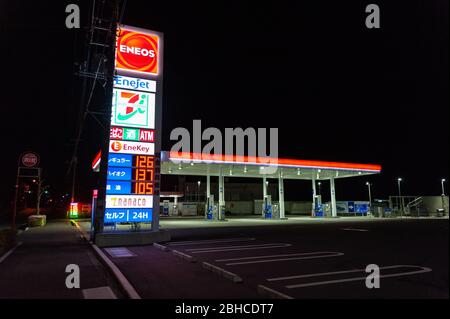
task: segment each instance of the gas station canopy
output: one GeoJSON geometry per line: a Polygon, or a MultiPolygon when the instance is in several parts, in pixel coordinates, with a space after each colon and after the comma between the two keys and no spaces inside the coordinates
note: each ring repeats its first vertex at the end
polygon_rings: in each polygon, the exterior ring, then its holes
{"type": "Polygon", "coordinates": [[[324,180],[359,176],[366,175],[377,174],[381,172],[381,166],[373,164],[363,164],[336,162],[275,158],[260,157],[225,155],[215,155],[195,153],[188,153],[166,152],[161,153],[161,173],[171,175],[219,176],[220,175],[238,177],[263,178],[278,178],[281,173],[283,179],[324,180]]]}

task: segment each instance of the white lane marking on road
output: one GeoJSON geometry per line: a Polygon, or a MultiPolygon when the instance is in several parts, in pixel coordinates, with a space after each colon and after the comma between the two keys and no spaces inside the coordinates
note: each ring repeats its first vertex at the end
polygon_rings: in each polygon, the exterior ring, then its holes
{"type": "Polygon", "coordinates": [[[84,299],[117,299],[117,297],[109,286],[103,286],[105,287],[100,287],[87,289],[83,289],[82,292],[84,299]]]}
{"type": "Polygon", "coordinates": [[[174,246],[191,245],[210,244],[228,242],[250,241],[252,241],[256,239],[254,238],[228,238],[230,239],[226,239],[220,240],[222,239],[210,240],[188,241],[183,241],[171,242],[165,245],[170,246],[174,246]]]}
{"type": "MultiPolygon", "coordinates": [[[[431,272],[432,270],[431,268],[412,265],[394,265],[392,266],[379,267],[381,269],[409,268],[420,269],[418,270],[410,271],[391,274],[384,275],[380,274],[380,278],[384,278],[395,277],[418,274],[420,273],[431,272]]],[[[322,276],[327,276],[337,274],[351,273],[360,272],[365,272],[365,269],[355,269],[351,270],[343,271],[320,273],[294,276],[273,278],[267,279],[267,281],[275,281],[295,279],[315,277],[322,276]]],[[[300,284],[286,285],[288,286],[284,286],[289,289],[306,287],[338,283],[343,282],[348,282],[361,280],[365,280],[368,276],[363,276],[361,277],[357,277],[342,279],[323,281],[300,284]]]]}
{"type": "Polygon", "coordinates": [[[298,260],[313,259],[322,258],[335,257],[344,255],[343,253],[337,252],[330,252],[320,255],[312,256],[294,257],[288,258],[268,259],[262,260],[244,261],[240,262],[226,263],[225,265],[231,266],[236,265],[252,264],[259,263],[266,263],[284,261],[298,260]]]}
{"type": "Polygon", "coordinates": [[[269,255],[259,256],[247,257],[233,258],[221,259],[217,259],[214,261],[219,262],[235,261],[244,260],[258,259],[271,258],[280,257],[299,256],[304,256],[322,254],[337,253],[335,252],[309,252],[307,253],[301,253],[285,254],[269,255]]]}
{"type": "Polygon", "coordinates": [[[292,245],[290,244],[281,243],[277,243],[275,244],[269,244],[251,245],[231,246],[227,246],[210,248],[206,248],[188,249],[185,251],[189,251],[193,253],[202,253],[217,252],[228,251],[245,250],[264,249],[277,248],[288,247],[292,245]]]}
{"type": "Polygon", "coordinates": [[[349,231],[353,231],[364,232],[368,232],[368,230],[366,229],[348,228],[343,228],[340,230],[349,231]]]}
{"type": "Polygon", "coordinates": [[[294,299],[294,298],[288,295],[282,293],[274,289],[266,287],[267,286],[262,285],[258,285],[257,290],[257,292],[263,296],[268,296],[275,299],[294,299]]]}
{"type": "Polygon", "coordinates": [[[20,243],[16,243],[18,244],[12,248],[7,252],[1,256],[0,257],[0,263],[1,263],[10,255],[19,247],[22,245],[22,242],[18,242],[20,243]]]}

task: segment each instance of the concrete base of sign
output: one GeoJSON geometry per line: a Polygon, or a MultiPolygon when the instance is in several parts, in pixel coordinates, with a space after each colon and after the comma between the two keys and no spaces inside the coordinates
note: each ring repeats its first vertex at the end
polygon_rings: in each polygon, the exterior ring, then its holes
{"type": "Polygon", "coordinates": [[[100,247],[130,246],[143,245],[149,245],[154,243],[170,241],[171,236],[169,231],[165,230],[160,230],[158,231],[136,232],[107,233],[100,233],[96,234],[95,244],[100,247]]]}
{"type": "Polygon", "coordinates": [[[46,223],[46,215],[30,215],[27,220],[27,225],[30,227],[44,226],[46,223]]]}

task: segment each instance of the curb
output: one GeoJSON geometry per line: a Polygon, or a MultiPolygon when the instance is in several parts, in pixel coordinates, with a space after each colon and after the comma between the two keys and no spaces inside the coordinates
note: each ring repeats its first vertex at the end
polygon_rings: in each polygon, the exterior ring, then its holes
{"type": "Polygon", "coordinates": [[[116,265],[105,255],[97,245],[93,244],[91,244],[92,247],[103,262],[105,264],[106,264],[109,269],[113,274],[116,279],[122,288],[130,299],[141,299],[140,295],[137,292],[131,284],[126,278],[116,265]]]}
{"type": "Polygon", "coordinates": [[[90,237],[85,231],[85,230],[80,227],[78,223],[72,220],[70,222],[72,226],[74,226],[78,229],[81,234],[81,237],[87,241],[90,242],[90,237]]]}
{"type": "Polygon", "coordinates": [[[234,282],[235,283],[241,283],[243,282],[242,278],[235,274],[228,271],[224,269],[211,264],[206,262],[203,262],[202,264],[204,268],[212,272],[216,273],[221,276],[234,282]]]}
{"type": "Polygon", "coordinates": [[[131,284],[119,269],[103,252],[98,246],[91,242],[89,240],[88,234],[79,226],[77,222],[71,220],[71,224],[75,226],[80,231],[81,235],[85,240],[89,242],[91,246],[94,250],[97,256],[101,261],[108,269],[112,273],[119,285],[126,294],[130,299],[141,299],[140,295],[137,292],[131,284]]]}
{"type": "Polygon", "coordinates": [[[161,244],[155,243],[153,243],[153,246],[156,248],[165,252],[168,252],[169,251],[168,247],[161,244]]]}
{"type": "Polygon", "coordinates": [[[257,287],[257,291],[260,295],[274,299],[294,299],[294,298],[285,294],[281,293],[277,291],[267,287],[263,285],[258,285],[257,287]]]}
{"type": "Polygon", "coordinates": [[[172,253],[176,256],[183,259],[188,261],[192,263],[195,263],[197,261],[194,257],[184,253],[177,250],[172,250],[172,253]]]}
{"type": "Polygon", "coordinates": [[[16,245],[4,254],[1,256],[0,257],[0,263],[1,263],[10,255],[20,246],[22,245],[22,242],[18,242],[16,245]]]}

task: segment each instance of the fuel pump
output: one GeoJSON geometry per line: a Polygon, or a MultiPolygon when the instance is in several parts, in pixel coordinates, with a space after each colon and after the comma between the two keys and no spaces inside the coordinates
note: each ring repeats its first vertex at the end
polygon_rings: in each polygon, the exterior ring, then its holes
{"type": "Polygon", "coordinates": [[[163,214],[161,215],[165,216],[169,216],[169,212],[170,202],[169,200],[163,200],[163,214]]]}
{"type": "Polygon", "coordinates": [[[264,200],[262,208],[262,217],[266,219],[271,219],[272,217],[272,210],[271,195],[266,195],[264,198],[264,200]]]}
{"type": "Polygon", "coordinates": [[[321,199],[321,195],[317,195],[316,198],[316,202],[315,200],[316,205],[315,210],[315,217],[322,217],[324,216],[324,212],[322,203],[321,199]]]}
{"type": "Polygon", "coordinates": [[[210,195],[207,199],[206,210],[206,218],[207,220],[211,220],[215,219],[214,209],[214,195],[210,195]]]}

